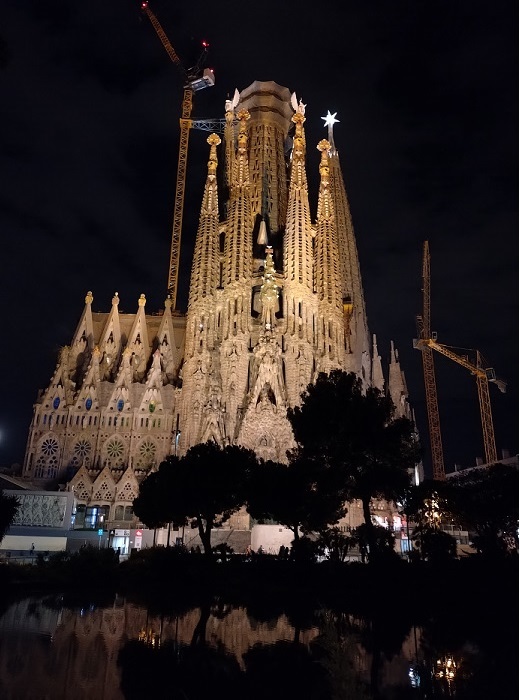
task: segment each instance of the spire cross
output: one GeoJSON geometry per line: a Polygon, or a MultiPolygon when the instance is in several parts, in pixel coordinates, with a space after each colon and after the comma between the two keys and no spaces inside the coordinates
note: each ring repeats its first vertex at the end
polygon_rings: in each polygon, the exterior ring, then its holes
{"type": "Polygon", "coordinates": [[[207,138],[207,142],[210,146],[210,153],[208,165],[208,171],[210,175],[215,175],[216,170],[217,166],[217,161],[216,146],[222,142],[220,138],[217,134],[213,133],[207,138]]]}

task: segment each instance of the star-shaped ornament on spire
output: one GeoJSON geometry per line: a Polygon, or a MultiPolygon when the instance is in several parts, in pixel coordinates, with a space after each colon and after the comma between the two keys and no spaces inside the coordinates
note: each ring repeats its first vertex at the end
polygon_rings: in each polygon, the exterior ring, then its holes
{"type": "Polygon", "coordinates": [[[340,120],[336,119],[337,111],[333,114],[330,113],[329,109],[325,117],[321,117],[325,122],[324,126],[331,127],[336,123],[339,123],[340,120]]]}

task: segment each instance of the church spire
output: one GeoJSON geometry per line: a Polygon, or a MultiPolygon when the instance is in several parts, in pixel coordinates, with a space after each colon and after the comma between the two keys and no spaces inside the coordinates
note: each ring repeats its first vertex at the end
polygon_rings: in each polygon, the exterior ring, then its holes
{"type": "Polygon", "coordinates": [[[376,335],[374,333],[373,336],[372,367],[371,382],[372,386],[382,391],[384,390],[384,378],[382,368],[381,357],[378,352],[376,335]]]}
{"type": "Polygon", "coordinates": [[[404,376],[404,372],[401,369],[397,348],[395,349],[393,340],[391,342],[390,357],[389,372],[388,389],[390,396],[396,408],[396,417],[404,417],[411,418],[411,410],[408,401],[408,393],[404,376]]]}
{"type": "Polygon", "coordinates": [[[249,165],[247,153],[247,121],[251,118],[248,110],[242,110],[236,115],[239,122],[238,151],[234,164],[234,169],[232,177],[228,215],[228,228],[226,238],[224,280],[226,285],[238,281],[243,282],[248,279],[251,272],[252,227],[253,223],[251,209],[250,192],[249,165]]]}
{"type": "Polygon", "coordinates": [[[347,345],[347,369],[362,375],[367,382],[371,374],[370,359],[370,340],[358,254],[351,214],[340,163],[339,154],[334,144],[333,131],[334,124],[340,121],[336,118],[337,112],[331,114],[329,110],[327,116],[322,118],[328,130],[328,139],[331,144],[330,155],[330,188],[334,205],[339,251],[339,270],[341,291],[345,312],[345,326],[347,345]]]}
{"type": "MultiPolygon", "coordinates": [[[[291,297],[298,297],[300,302],[303,295],[313,291],[313,270],[312,231],[307,182],[305,167],[305,139],[303,125],[306,116],[301,112],[296,112],[291,119],[295,125],[295,134],[293,144],[287,220],[284,241],[284,267],[287,302],[290,306],[291,297]]],[[[289,307],[289,316],[291,311],[289,307]]]]}
{"type": "Polygon", "coordinates": [[[321,140],[317,147],[321,153],[320,170],[320,182],[316,228],[316,288],[320,312],[319,326],[320,346],[319,351],[323,358],[321,370],[328,371],[334,367],[340,367],[342,364],[344,344],[343,313],[339,275],[339,253],[336,229],[334,206],[330,191],[329,168],[329,157],[330,143],[326,140],[321,140]]]}
{"type": "Polygon", "coordinates": [[[217,134],[212,133],[207,140],[210,147],[210,152],[208,164],[208,170],[195,245],[192,267],[188,307],[191,308],[197,302],[210,296],[214,291],[217,285],[217,255],[216,246],[218,238],[219,219],[217,181],[216,173],[217,167],[217,155],[216,148],[222,141],[217,134]]]}

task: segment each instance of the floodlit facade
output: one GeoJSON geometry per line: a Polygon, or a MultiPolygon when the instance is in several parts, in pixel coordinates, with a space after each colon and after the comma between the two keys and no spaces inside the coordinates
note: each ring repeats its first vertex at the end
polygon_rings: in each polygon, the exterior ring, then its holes
{"type": "MultiPolygon", "coordinates": [[[[35,402],[22,475],[34,481],[67,483],[81,506],[75,522],[105,522],[117,527],[130,522],[132,502],[145,475],[170,454],[183,455],[191,445],[210,440],[252,448],[260,458],[287,461],[286,451],[295,444],[286,410],[299,403],[301,394],[318,373],[339,369],[356,372],[365,387],[374,386],[389,392],[400,416],[412,417],[397,351],[392,344],[390,365],[384,373],[375,337],[369,331],[355,237],[333,131],[334,117],[327,115],[328,139],[308,145],[305,134],[305,106],[288,89],[273,82],[255,82],[226,104],[224,133],[209,135],[207,170],[192,265],[187,314],[176,312],[169,297],[160,313],[147,313],[144,293],[138,300],[136,314],[120,314],[117,291],[107,314],[92,312],[93,293],[86,294],[84,309],[70,345],[61,350],[52,380],[35,402]],[[319,171],[319,193],[313,218],[307,182],[308,167],[319,171]]],[[[242,514],[234,525],[247,528],[247,516],[242,514]]]]}

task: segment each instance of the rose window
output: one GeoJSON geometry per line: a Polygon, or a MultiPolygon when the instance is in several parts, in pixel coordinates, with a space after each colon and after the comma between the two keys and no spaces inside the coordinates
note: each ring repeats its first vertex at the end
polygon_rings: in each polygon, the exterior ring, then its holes
{"type": "Polygon", "coordinates": [[[116,459],[122,456],[124,448],[122,443],[118,440],[111,440],[107,446],[107,453],[110,458],[116,459]]]}
{"type": "Polygon", "coordinates": [[[105,465],[112,467],[117,467],[121,466],[123,462],[125,449],[123,443],[120,439],[116,438],[112,438],[107,442],[105,448],[106,458],[105,465]]]}
{"type": "Polygon", "coordinates": [[[58,450],[58,444],[55,438],[46,438],[42,444],[41,450],[43,454],[47,457],[51,457],[57,454],[58,450]]]}
{"type": "Polygon", "coordinates": [[[148,439],[143,441],[139,447],[138,464],[138,466],[143,467],[149,466],[153,464],[155,460],[156,450],[156,444],[151,440],[148,439]]]}
{"type": "Polygon", "coordinates": [[[72,462],[75,466],[81,464],[88,464],[90,456],[91,450],[91,445],[89,441],[85,439],[81,439],[76,442],[74,448],[72,462]]]}

